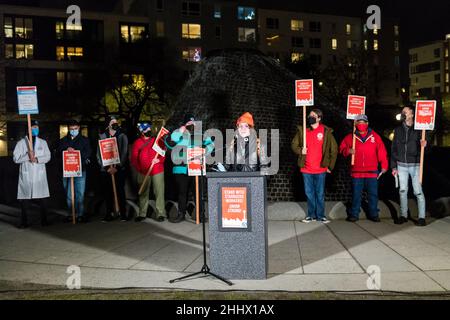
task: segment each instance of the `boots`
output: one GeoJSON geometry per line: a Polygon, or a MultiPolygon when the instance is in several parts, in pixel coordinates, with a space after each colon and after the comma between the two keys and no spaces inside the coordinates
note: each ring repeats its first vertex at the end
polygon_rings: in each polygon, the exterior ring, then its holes
{"type": "Polygon", "coordinates": [[[184,213],[180,211],[178,211],[177,216],[175,219],[168,220],[171,222],[174,223],[179,223],[185,220],[185,213],[184,213]]]}

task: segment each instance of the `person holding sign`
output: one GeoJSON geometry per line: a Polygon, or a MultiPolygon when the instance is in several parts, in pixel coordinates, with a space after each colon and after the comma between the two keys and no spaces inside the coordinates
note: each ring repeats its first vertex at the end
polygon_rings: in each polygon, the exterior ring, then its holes
{"type": "Polygon", "coordinates": [[[355,149],[353,149],[353,134],[350,134],[345,137],[340,146],[340,153],[345,157],[355,155],[355,164],[351,166],[352,186],[352,206],[348,216],[347,221],[352,222],[358,221],[361,207],[362,193],[365,188],[367,190],[369,207],[368,219],[374,222],[380,222],[378,204],[378,180],[388,169],[388,163],[387,152],[381,137],[369,127],[368,118],[366,115],[358,115],[355,120],[356,122],[356,130],[354,133],[356,137],[356,142],[355,149]],[[379,164],[381,164],[381,172],[379,172],[379,164]]]}
{"type": "Polygon", "coordinates": [[[314,221],[319,221],[325,224],[329,222],[325,215],[325,186],[326,174],[331,172],[334,168],[338,152],[337,142],[333,136],[333,130],[322,124],[323,112],[318,109],[313,109],[310,113],[307,119],[306,146],[303,146],[303,127],[299,125],[297,133],[291,143],[291,148],[294,153],[298,155],[298,164],[303,177],[305,192],[307,198],[308,208],[308,214],[306,218],[303,222],[308,223],[314,221]]]}
{"type": "Polygon", "coordinates": [[[163,222],[166,216],[165,209],[165,202],[164,191],[165,187],[164,178],[164,167],[165,157],[160,156],[153,148],[156,138],[152,136],[152,126],[148,123],[138,123],[138,129],[141,135],[133,144],[131,152],[131,165],[137,172],[137,183],[139,187],[143,184],[145,177],[153,164],[148,181],[149,182],[145,184],[142,191],[139,195],[139,216],[135,218],[135,222],[140,222],[146,219],[149,202],[149,194],[151,185],[153,185],[153,191],[155,195],[156,205],[156,220],[159,222],[163,222]]]}
{"type": "Polygon", "coordinates": [[[120,213],[121,221],[128,221],[126,206],[125,184],[126,180],[126,168],[128,156],[128,139],[121,129],[117,117],[113,116],[109,116],[106,121],[106,131],[100,134],[100,140],[111,138],[116,138],[120,161],[120,163],[104,167],[100,151],[98,148],[97,157],[97,161],[101,168],[102,178],[102,182],[106,204],[106,213],[102,222],[108,222],[113,220],[114,215],[113,215],[115,203],[114,188],[112,182],[113,181],[112,176],[114,176],[115,186],[115,190],[117,191],[118,203],[118,210],[120,213]]]}
{"type": "Polygon", "coordinates": [[[400,189],[399,193],[400,197],[400,205],[401,215],[398,221],[398,224],[408,223],[408,193],[409,177],[411,177],[412,184],[417,201],[419,218],[417,224],[419,226],[425,226],[426,207],[425,198],[419,178],[420,155],[421,147],[425,148],[428,144],[427,140],[421,140],[421,132],[414,129],[414,110],[410,105],[403,108],[401,115],[402,124],[394,130],[394,137],[392,145],[391,160],[392,173],[394,177],[398,176],[400,189]]]}
{"type": "MultiPolygon", "coordinates": [[[[84,200],[86,181],[86,168],[89,164],[92,151],[91,150],[89,139],[83,136],[80,132],[80,123],[76,120],[71,120],[68,124],[68,134],[60,140],[57,151],[58,155],[62,155],[63,151],[67,151],[71,152],[76,151],[80,151],[81,159],[81,166],[82,172],[81,176],[73,177],[74,181],[75,209],[77,216],[77,222],[88,222],[84,214],[84,200]]],[[[67,177],[63,177],[63,184],[66,194],[66,201],[69,209],[72,208],[72,201],[71,178],[67,177]]],[[[68,216],[66,220],[71,221],[72,217],[68,216]]]]}
{"type": "Polygon", "coordinates": [[[188,174],[187,159],[187,148],[198,147],[203,147],[197,144],[203,143],[207,154],[212,152],[214,148],[214,143],[209,137],[198,143],[194,136],[195,125],[198,123],[192,114],[186,114],[182,126],[174,131],[171,135],[166,137],[165,143],[168,149],[175,151],[175,148],[182,151],[176,152],[172,152],[171,158],[174,163],[173,170],[178,192],[178,213],[176,219],[169,219],[170,222],[174,223],[178,223],[185,220],[185,215],[187,212],[187,204],[189,192],[194,185],[194,177],[190,177],[188,174]]]}
{"type": "Polygon", "coordinates": [[[32,150],[30,150],[30,145],[28,137],[25,137],[19,141],[15,147],[13,154],[13,161],[20,166],[17,198],[21,203],[21,221],[19,228],[28,228],[27,212],[30,206],[31,201],[35,200],[39,203],[41,215],[41,222],[42,226],[48,226],[46,204],[45,199],[50,197],[47,179],[46,164],[51,160],[51,155],[46,141],[39,138],[39,122],[35,120],[31,122],[32,140],[32,150]]]}

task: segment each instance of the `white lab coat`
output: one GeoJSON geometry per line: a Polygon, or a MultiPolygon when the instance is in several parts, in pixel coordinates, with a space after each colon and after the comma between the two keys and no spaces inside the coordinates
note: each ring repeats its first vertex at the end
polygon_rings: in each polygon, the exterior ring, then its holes
{"type": "Polygon", "coordinates": [[[38,199],[50,197],[49,192],[46,169],[46,163],[50,161],[51,157],[51,154],[46,141],[37,137],[34,149],[35,156],[38,160],[38,163],[31,163],[29,159],[28,152],[29,138],[25,137],[17,143],[13,153],[13,159],[16,164],[20,164],[17,199],[38,199]]]}

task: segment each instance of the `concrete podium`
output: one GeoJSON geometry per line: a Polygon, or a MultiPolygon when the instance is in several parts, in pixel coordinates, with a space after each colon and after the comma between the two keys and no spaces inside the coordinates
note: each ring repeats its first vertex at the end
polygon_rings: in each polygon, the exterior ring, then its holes
{"type": "Polygon", "coordinates": [[[268,235],[266,185],[266,177],[257,172],[216,172],[207,174],[208,184],[209,241],[209,251],[211,272],[231,280],[248,279],[266,279],[268,270],[268,235]]]}

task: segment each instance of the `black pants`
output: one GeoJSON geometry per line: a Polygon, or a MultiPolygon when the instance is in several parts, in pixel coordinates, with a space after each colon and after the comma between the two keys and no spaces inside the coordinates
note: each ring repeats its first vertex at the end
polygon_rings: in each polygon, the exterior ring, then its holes
{"type": "Polygon", "coordinates": [[[47,223],[47,212],[46,199],[29,199],[31,200],[25,199],[27,200],[21,200],[21,210],[22,208],[21,215],[21,224],[23,225],[27,225],[28,223],[28,213],[30,206],[33,201],[37,203],[38,204],[40,208],[41,221],[42,225],[47,223]]]}
{"type": "Polygon", "coordinates": [[[193,188],[194,184],[194,177],[191,177],[187,175],[181,174],[175,174],[175,180],[177,185],[178,191],[178,211],[181,213],[186,213],[187,209],[187,205],[189,193],[193,188]]]}
{"type": "MultiPolygon", "coordinates": [[[[114,175],[117,194],[119,205],[119,211],[122,218],[127,218],[126,203],[125,185],[126,181],[126,170],[118,170],[116,174],[114,175]]],[[[114,193],[113,191],[112,178],[110,174],[102,172],[102,186],[104,193],[104,198],[106,202],[106,211],[105,216],[110,216],[112,212],[116,212],[115,207],[114,193]]]]}

